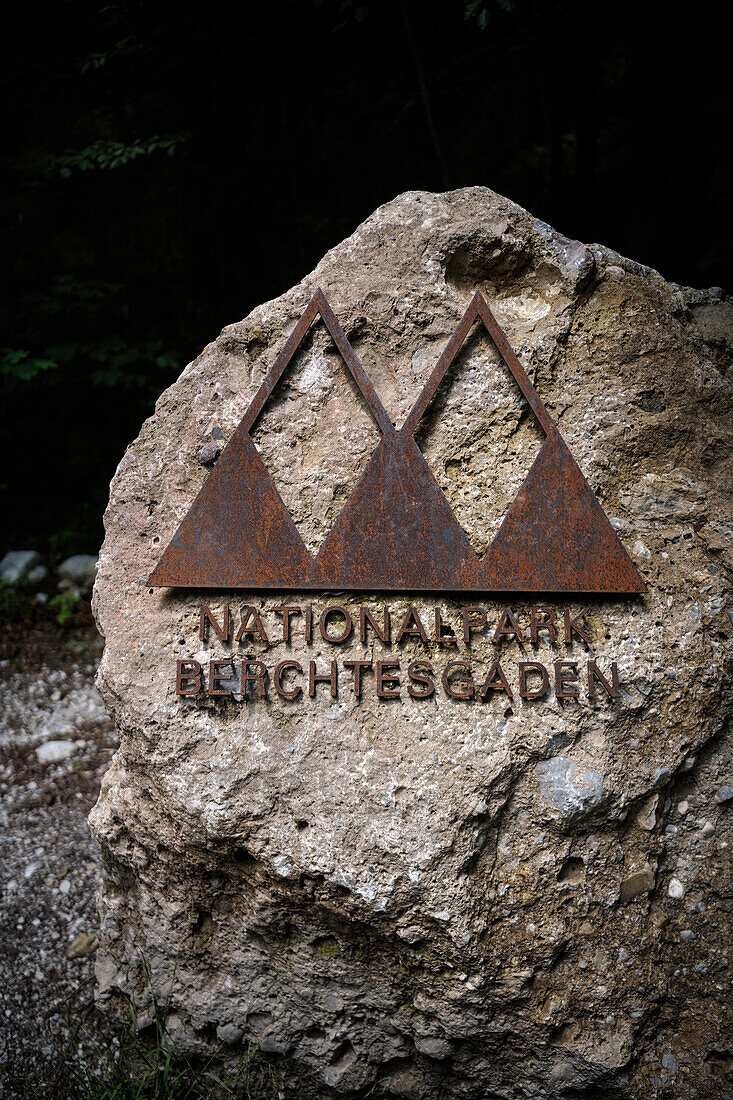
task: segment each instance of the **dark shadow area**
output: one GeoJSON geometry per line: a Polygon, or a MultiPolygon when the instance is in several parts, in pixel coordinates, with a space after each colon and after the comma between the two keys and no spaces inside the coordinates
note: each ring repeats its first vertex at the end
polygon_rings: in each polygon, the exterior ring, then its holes
{"type": "Polygon", "coordinates": [[[711,7],[681,21],[649,4],[582,4],[574,0],[383,0],[287,0],[282,5],[176,4],[162,0],[75,0],[55,5],[32,0],[3,10],[5,126],[1,165],[3,282],[0,350],[2,547],[33,546],[52,556],[98,548],[109,478],[158,394],[221,328],[292,285],[378,205],[407,189],[445,190],[476,183],[504,193],[571,237],[604,243],[684,284],[730,286],[730,151],[722,118],[731,87],[726,43],[711,7]]]}

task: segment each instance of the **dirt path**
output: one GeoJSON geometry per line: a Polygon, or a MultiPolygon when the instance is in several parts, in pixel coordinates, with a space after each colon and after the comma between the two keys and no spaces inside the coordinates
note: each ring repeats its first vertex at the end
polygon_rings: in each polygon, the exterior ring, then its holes
{"type": "Polygon", "coordinates": [[[43,608],[26,623],[0,623],[0,857],[2,861],[0,915],[0,1096],[72,1096],[69,1030],[95,1021],[93,978],[99,863],[85,819],[98,794],[100,781],[116,745],[116,735],[93,683],[101,648],[87,606],[77,612],[72,627],[62,630],[43,608]]]}

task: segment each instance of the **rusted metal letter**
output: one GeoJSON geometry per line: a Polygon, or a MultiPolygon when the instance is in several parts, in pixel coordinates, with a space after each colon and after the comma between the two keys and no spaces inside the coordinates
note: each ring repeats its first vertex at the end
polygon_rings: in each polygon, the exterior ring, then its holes
{"type": "Polygon", "coordinates": [[[426,699],[432,696],[435,691],[434,675],[432,666],[429,661],[421,660],[417,660],[410,663],[407,669],[407,675],[411,682],[407,687],[408,693],[413,699],[426,699]],[[412,686],[415,684],[423,685],[425,690],[418,690],[412,686]]]}
{"type": "Polygon", "coordinates": [[[309,667],[309,697],[315,697],[316,684],[321,683],[330,683],[330,693],[332,698],[337,698],[337,663],[335,659],[330,662],[330,673],[324,675],[316,672],[316,661],[311,659],[309,667]]]}
{"type": "Polygon", "coordinates": [[[292,700],[298,698],[302,693],[303,688],[296,684],[290,689],[283,688],[282,677],[286,669],[293,669],[298,673],[302,673],[302,667],[299,661],[293,660],[285,660],[278,663],[275,667],[273,673],[273,685],[277,695],[283,698],[292,700]]]}
{"type": "Polygon", "coordinates": [[[274,613],[283,616],[283,642],[288,643],[290,640],[290,620],[293,615],[302,615],[302,609],[297,606],[280,606],[272,609],[274,613]]]}
{"type": "Polygon", "coordinates": [[[199,613],[199,639],[203,642],[208,641],[209,631],[209,626],[213,627],[216,634],[221,641],[228,642],[229,640],[231,623],[230,618],[230,609],[227,605],[224,609],[223,625],[220,627],[210,607],[206,605],[201,605],[199,613]]]}
{"type": "Polygon", "coordinates": [[[575,683],[578,679],[577,662],[566,660],[559,660],[554,663],[555,685],[555,694],[558,699],[574,699],[579,697],[579,689],[575,683]]]}
{"type": "Polygon", "coordinates": [[[319,629],[322,640],[336,644],[342,644],[350,636],[353,627],[351,615],[345,608],[339,605],[332,605],[325,609],[322,613],[319,620],[319,629]],[[345,621],[342,632],[337,636],[329,635],[327,629],[329,617],[333,614],[337,614],[343,616],[345,621]]]}
{"type": "Polygon", "coordinates": [[[199,662],[195,660],[177,660],[176,685],[176,694],[180,696],[192,696],[197,694],[200,690],[202,685],[201,670],[201,666],[199,662]],[[188,688],[183,685],[190,681],[194,685],[188,688]]]}
{"type": "Polygon", "coordinates": [[[557,629],[556,625],[557,615],[555,611],[547,607],[533,607],[530,612],[530,632],[531,642],[533,646],[539,645],[539,636],[540,632],[547,632],[549,644],[554,645],[557,637],[557,629]],[[545,616],[541,620],[540,616],[545,616]]]}
{"type": "Polygon", "coordinates": [[[570,612],[566,610],[563,612],[564,622],[564,640],[566,646],[571,646],[573,639],[573,634],[589,645],[591,644],[591,638],[585,631],[579,622],[587,612],[587,608],[583,608],[579,613],[571,618],[570,612]]]}
{"type": "Polygon", "coordinates": [[[428,643],[428,637],[423,624],[416,609],[411,607],[408,610],[395,638],[395,644],[399,644],[405,636],[418,637],[426,644],[428,643]]]}
{"type": "Polygon", "coordinates": [[[435,608],[434,619],[435,617],[435,638],[436,642],[439,646],[448,648],[457,646],[457,641],[454,630],[450,624],[444,624],[442,620],[442,610],[439,606],[435,608]]]}
{"type": "Polygon", "coordinates": [[[519,693],[521,698],[528,699],[541,698],[547,693],[549,686],[549,676],[546,668],[542,663],[536,662],[519,662],[519,693]],[[539,673],[541,678],[541,684],[536,690],[530,690],[527,685],[527,677],[529,673],[539,673]]]}
{"type": "Polygon", "coordinates": [[[257,609],[253,606],[247,606],[243,609],[242,616],[242,621],[236,636],[235,640],[238,644],[245,636],[255,636],[264,643],[269,644],[269,640],[257,609]],[[250,620],[254,623],[250,626],[250,620]]]}
{"type": "Polygon", "coordinates": [[[474,697],[475,687],[472,675],[472,663],[458,660],[447,663],[442,675],[442,686],[449,697],[459,700],[466,700],[474,697]],[[455,673],[462,674],[456,683],[449,678],[455,673]]]}
{"type": "Polygon", "coordinates": [[[227,680],[232,681],[236,675],[233,661],[231,659],[213,660],[209,663],[209,671],[207,689],[208,696],[225,696],[233,694],[231,687],[226,687],[222,688],[221,684],[227,680]],[[228,673],[222,674],[224,669],[228,669],[228,673]]]}
{"type": "Polygon", "coordinates": [[[511,608],[507,607],[501,611],[499,620],[492,639],[495,644],[505,639],[511,639],[513,636],[521,646],[526,642],[520,625],[511,608]]]}
{"type": "Polygon", "coordinates": [[[366,644],[367,639],[366,628],[368,623],[372,628],[374,632],[381,642],[385,644],[389,644],[391,639],[391,627],[390,614],[387,606],[383,610],[383,624],[381,628],[372,613],[367,608],[361,607],[359,609],[360,622],[359,633],[360,641],[362,645],[366,644]]]}
{"type": "Polygon", "coordinates": [[[267,669],[263,662],[256,660],[247,660],[242,663],[241,690],[241,695],[246,699],[246,689],[249,682],[257,685],[260,698],[267,698],[266,680],[267,676],[267,669]],[[254,672],[249,671],[254,668],[254,672]]]}
{"type": "Polygon", "coordinates": [[[470,646],[470,636],[472,631],[481,631],[487,624],[487,614],[485,609],[480,607],[467,607],[462,610],[463,628],[463,638],[466,646],[470,646]],[[472,614],[480,616],[479,622],[471,621],[470,617],[472,614]]]}
{"type": "Polygon", "coordinates": [[[354,673],[354,694],[357,699],[361,699],[362,689],[362,669],[367,668],[371,669],[372,665],[372,660],[344,660],[344,667],[353,669],[354,673]]]}
{"type": "Polygon", "coordinates": [[[378,697],[382,699],[400,699],[399,675],[400,661],[396,659],[391,659],[376,662],[376,692],[378,697]]]}
{"type": "Polygon", "coordinates": [[[606,692],[608,696],[615,699],[619,697],[620,693],[618,669],[616,661],[611,663],[611,683],[609,684],[607,680],[598,667],[597,663],[593,660],[588,662],[587,670],[588,690],[588,694],[590,698],[595,698],[596,692],[596,683],[600,684],[606,692]]]}
{"type": "Polygon", "coordinates": [[[500,663],[497,659],[491,665],[480,691],[481,698],[486,699],[488,695],[489,691],[503,691],[507,694],[509,698],[513,698],[513,694],[500,663]]]}

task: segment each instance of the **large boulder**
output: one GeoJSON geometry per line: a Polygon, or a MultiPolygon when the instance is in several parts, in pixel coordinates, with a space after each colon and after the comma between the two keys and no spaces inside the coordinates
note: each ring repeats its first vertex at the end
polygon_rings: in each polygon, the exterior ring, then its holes
{"type": "MultiPolygon", "coordinates": [[[[97,682],[122,739],[90,821],[105,860],[97,973],[100,1002],[130,999],[143,1026],[165,1004],[171,1042],[201,1054],[222,1046],[235,1062],[255,1049],[272,1063],[284,1096],[436,1097],[650,1096],[669,1085],[712,1096],[731,1056],[726,1003],[731,803],[714,799],[727,782],[725,733],[732,709],[731,623],[731,303],[717,291],[689,291],[602,246],[572,242],[490,189],[470,188],[442,195],[410,192],[381,207],[295,287],[224,330],[165,392],[113,479],[93,604],[106,647],[97,682]],[[318,286],[322,289],[394,423],[401,424],[477,289],[482,292],[649,589],[643,597],[223,591],[151,588],[146,582],[318,286]],[[305,614],[291,616],[289,641],[284,640],[282,606],[346,607],[355,627],[342,644],[304,635],[305,614]],[[209,663],[229,657],[262,660],[267,681],[212,680],[228,697],[207,693],[209,663]],[[287,700],[273,690],[273,667],[284,658],[303,664],[302,695],[287,700]],[[360,699],[345,660],[400,660],[400,687],[365,668],[360,699]],[[437,690],[423,700],[407,694],[407,664],[422,659],[433,663],[437,690]],[[369,622],[361,643],[358,606],[392,618],[392,641],[381,643],[369,622]],[[535,668],[532,699],[518,694],[519,662],[544,664],[549,687],[535,668]],[[308,690],[308,661],[323,675],[337,659],[338,697],[323,682],[308,690]],[[559,631],[532,634],[532,607],[554,610],[559,631]],[[468,699],[466,668],[440,682],[450,659],[473,661],[477,690],[468,699]],[[487,617],[463,644],[462,611],[477,604],[487,617]],[[395,639],[410,606],[418,611],[429,641],[413,632],[395,639]],[[511,696],[497,680],[480,695],[492,660],[500,658],[511,696]],[[435,609],[456,637],[435,640],[435,609]],[[587,671],[594,660],[615,697],[587,671]],[[554,662],[565,660],[569,680],[555,680],[554,662]]],[[[542,432],[483,329],[474,329],[416,434],[417,442],[476,552],[484,553],[539,450],[542,432]]],[[[381,437],[321,323],[309,335],[251,434],[311,554],[330,530],[381,437]]],[[[344,620],[334,611],[326,630],[337,637],[344,620]]]]}

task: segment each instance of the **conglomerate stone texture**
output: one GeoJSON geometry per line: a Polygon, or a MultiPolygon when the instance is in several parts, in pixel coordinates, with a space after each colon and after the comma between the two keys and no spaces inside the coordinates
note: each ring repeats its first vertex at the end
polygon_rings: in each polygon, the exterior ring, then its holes
{"type": "MultiPolygon", "coordinates": [[[[224,330],[166,391],[114,475],[94,604],[106,647],[97,682],[121,739],[90,821],[104,860],[97,996],[133,1000],[142,1027],[164,1003],[170,1040],[186,1050],[243,1058],[256,1047],[272,1061],[285,1097],[708,1097],[732,1095],[733,1035],[729,1008],[732,810],[729,729],[732,700],[731,302],[718,290],[686,290],[604,247],[568,240],[518,206],[482,187],[442,194],[409,192],[380,208],[296,287],[224,330]],[[477,288],[486,298],[649,588],[640,598],[475,597],[345,593],[152,590],[145,582],[316,288],[321,286],[395,424],[402,423],[477,288]],[[347,608],[354,628],[341,644],[321,638],[319,616],[335,604],[347,608]],[[203,672],[197,694],[176,694],[178,660],[197,661],[203,672]],[[391,640],[383,643],[367,620],[362,642],[358,607],[391,619],[391,640]],[[541,605],[556,614],[557,630],[531,635],[531,611],[541,605]],[[234,667],[216,666],[232,694],[207,693],[209,663],[229,658],[234,667]],[[613,689],[613,661],[620,677],[617,698],[585,679],[592,659],[613,689]],[[430,661],[436,690],[419,684],[405,670],[415,660],[430,661]],[[337,696],[321,681],[309,692],[309,661],[322,676],[337,662],[337,696]],[[238,684],[241,660],[262,661],[269,677],[238,684]],[[299,697],[286,700],[273,689],[275,664],[298,660],[281,682],[299,697]],[[545,665],[527,681],[538,697],[520,698],[520,661],[545,665]],[[565,666],[577,698],[558,698],[554,662],[565,666]],[[426,630],[396,637],[410,607],[426,630]],[[352,660],[370,661],[356,697],[352,660]],[[376,694],[376,663],[398,660],[383,671],[385,699],[376,694]],[[474,688],[465,667],[442,678],[450,660],[471,661],[474,688]],[[228,641],[199,612],[205,604],[221,631],[230,608],[228,641]],[[282,604],[300,607],[283,639],[282,604]],[[435,638],[435,609],[440,607],[445,637],[435,638]],[[306,608],[313,607],[313,638],[306,640],[306,608]],[[564,627],[564,611],[590,640],[564,627]],[[498,658],[507,688],[488,669],[498,658]]],[[[321,322],[316,324],[251,433],[307,546],[316,553],[380,437],[321,322]]],[[[416,439],[474,547],[483,554],[539,449],[543,434],[485,332],[476,326],[420,427],[416,439]]],[[[337,638],[345,619],[333,612],[326,631],[337,638]]]]}

